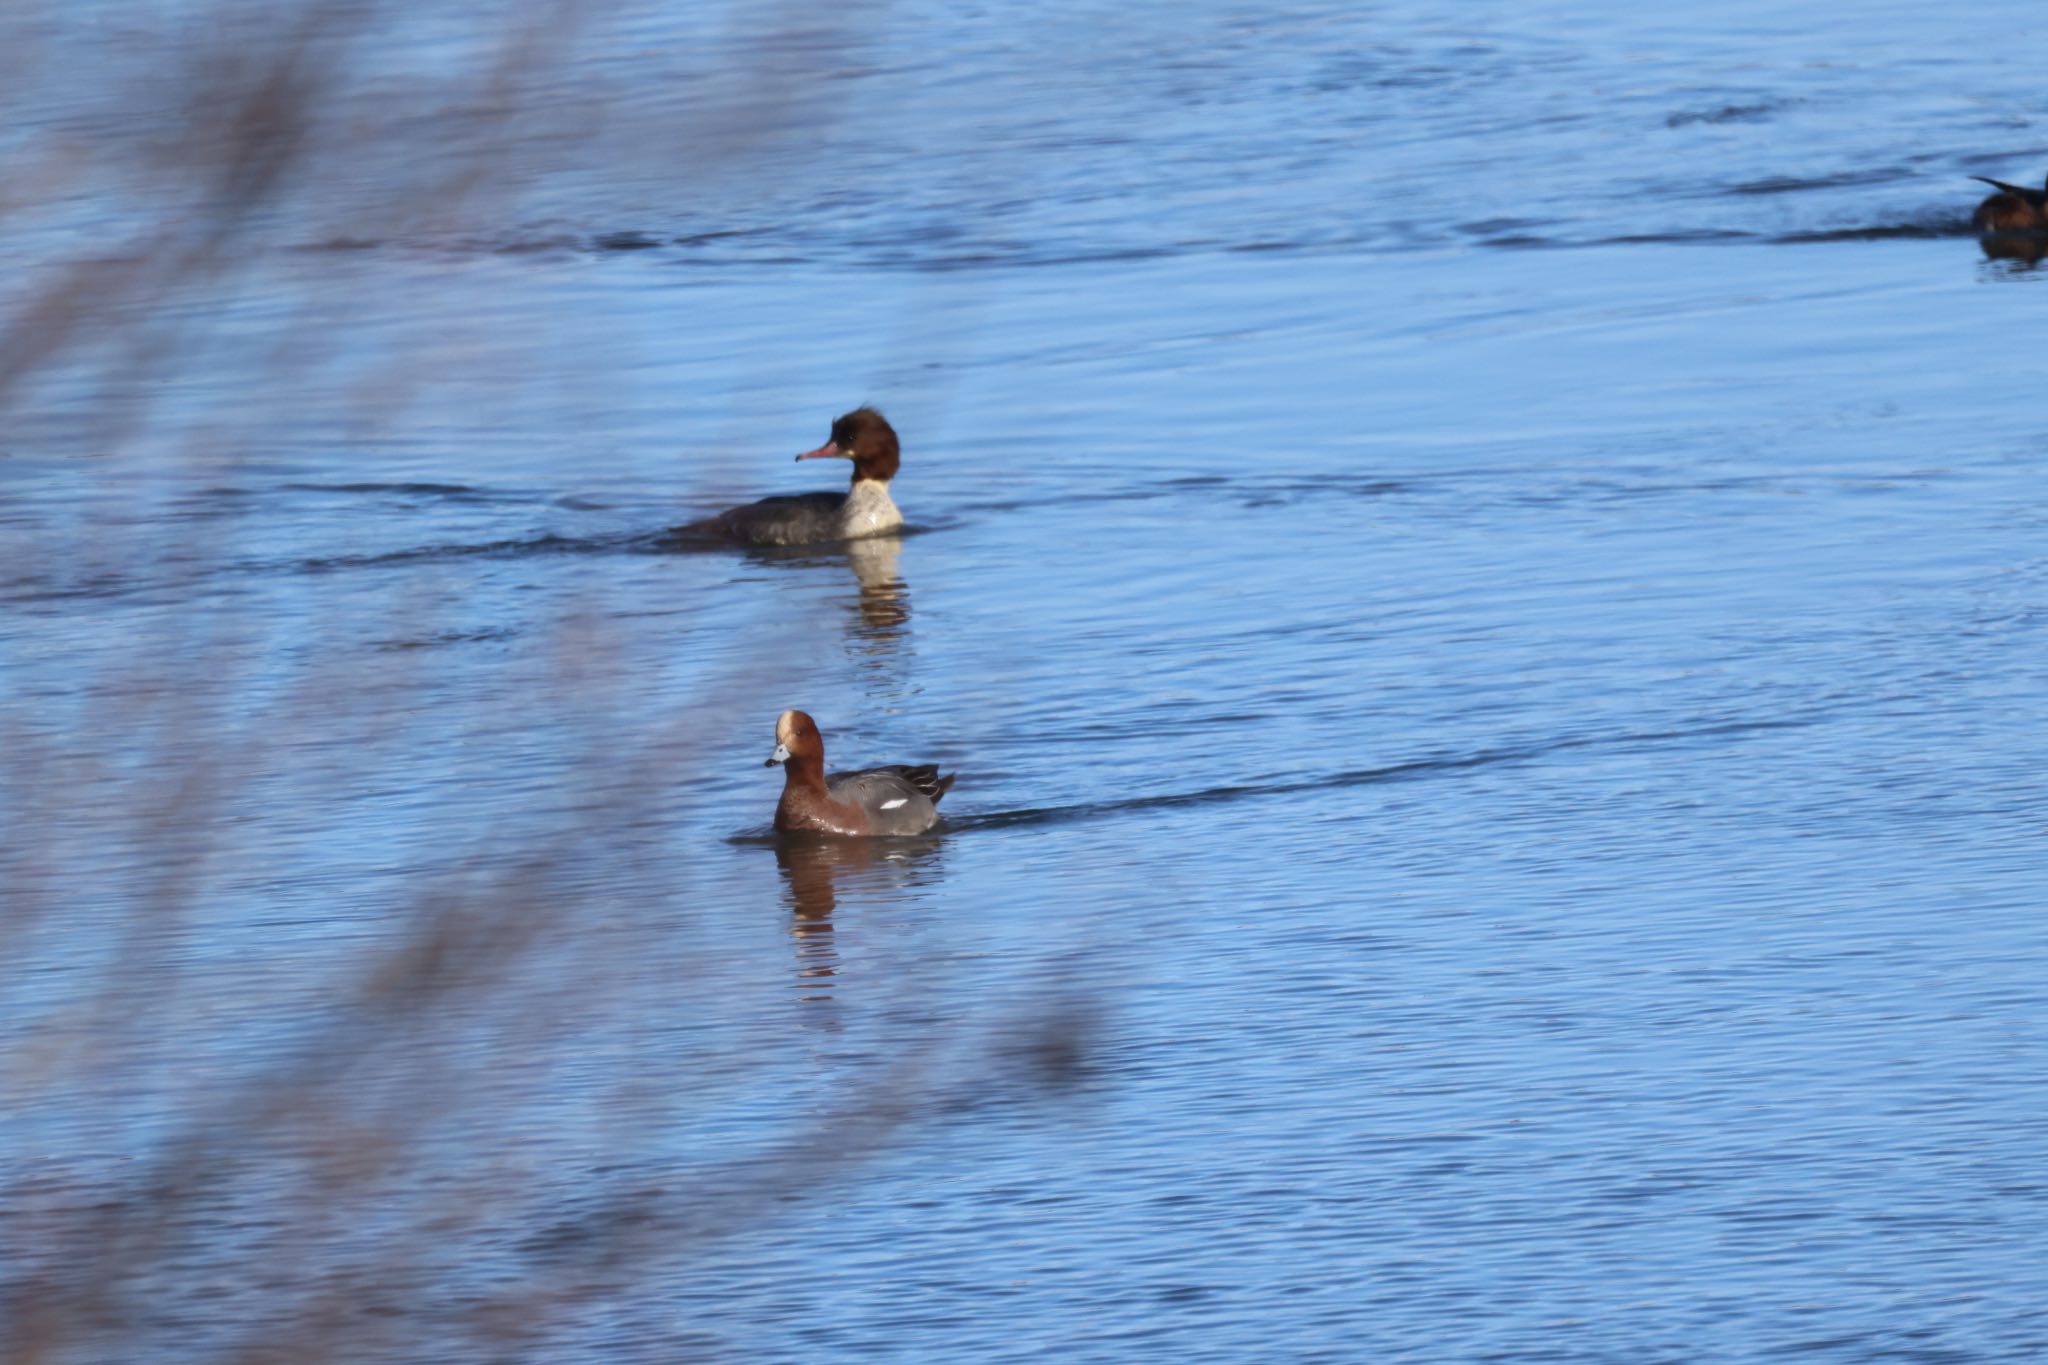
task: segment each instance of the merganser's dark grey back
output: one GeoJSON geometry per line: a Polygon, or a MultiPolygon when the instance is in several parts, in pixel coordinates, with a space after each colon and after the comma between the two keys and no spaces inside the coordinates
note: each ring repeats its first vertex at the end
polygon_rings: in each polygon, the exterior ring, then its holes
{"type": "Polygon", "coordinates": [[[774,496],[721,513],[710,523],[722,537],[752,545],[796,545],[824,543],[840,539],[839,516],[848,495],[842,492],[819,492],[804,494],[774,496]]]}

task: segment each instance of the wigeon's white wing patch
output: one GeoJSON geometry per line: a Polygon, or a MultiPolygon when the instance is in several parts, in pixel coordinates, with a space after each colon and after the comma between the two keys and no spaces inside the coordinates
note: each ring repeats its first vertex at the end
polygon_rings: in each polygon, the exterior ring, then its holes
{"type": "Polygon", "coordinates": [[[881,803],[879,809],[884,810],[891,810],[902,806],[906,804],[907,798],[903,797],[900,797],[881,803]]]}

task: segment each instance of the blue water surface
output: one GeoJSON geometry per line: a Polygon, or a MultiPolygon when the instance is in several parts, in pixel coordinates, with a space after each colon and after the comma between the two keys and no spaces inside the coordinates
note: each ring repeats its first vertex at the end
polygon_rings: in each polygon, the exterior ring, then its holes
{"type": "MultiPolygon", "coordinates": [[[[326,181],[250,230],[248,259],[154,301],[187,341],[130,425],[102,421],[135,391],[71,352],[16,389],[0,457],[0,660],[15,936],[2,1006],[17,1099],[0,1128],[11,1242],[121,1186],[251,1082],[329,1052],[356,973],[404,940],[422,895],[531,887],[548,915],[500,977],[320,1072],[364,1131],[406,1118],[418,1168],[374,1180],[317,1227],[267,1206],[293,1180],[258,1159],[161,1266],[116,1358],[216,1358],[275,1310],[251,1264],[296,1287],[344,1284],[398,1233],[422,1240],[390,1359],[480,1358],[460,1314],[504,1287],[560,1305],[529,1349],[554,1360],[2020,1359],[2048,1350],[2043,769],[2048,769],[2048,424],[2037,402],[2038,277],[1967,236],[1973,172],[2037,183],[2048,162],[2028,8],[1734,4],[1670,15],[1631,6],[1200,4],[1153,12],[1077,1],[1038,11],[927,3],[713,21],[649,6],[595,16],[529,112],[576,115],[577,138],[521,144],[516,193],[487,216],[415,214],[326,181]],[[828,479],[788,458],[865,400],[903,433],[905,538],[782,556],[686,546],[667,532],[719,506],[828,479]],[[767,839],[775,714],[816,715],[835,763],[932,760],[960,773],[941,837],[890,848],[790,849],[767,839]],[[635,1270],[579,1251],[625,1208],[655,1219],[635,1270]],[[435,1224],[426,1191],[492,1190],[435,1224]],[[417,1066],[430,1055],[449,1079],[422,1117],[417,1066]],[[280,337],[318,340],[278,378],[280,337]]],[[[117,257],[139,202],[104,191],[21,211],[9,298],[96,236],[117,257]]],[[[464,29],[426,15],[363,58],[398,90],[461,57],[464,29]]],[[[163,37],[145,25],[49,37],[118,73],[163,37]]],[[[92,92],[42,77],[31,126],[85,127],[92,92]]]]}

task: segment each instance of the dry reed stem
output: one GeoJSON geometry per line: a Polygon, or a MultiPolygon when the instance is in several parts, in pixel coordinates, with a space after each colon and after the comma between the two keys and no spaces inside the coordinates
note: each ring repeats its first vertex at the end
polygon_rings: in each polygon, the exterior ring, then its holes
{"type": "MultiPolygon", "coordinates": [[[[838,1110],[752,1151],[663,1173],[573,1174],[580,1213],[530,1229],[506,1283],[452,1306],[450,1255],[540,1207],[515,1170],[458,1158],[461,1134],[531,1102],[574,1051],[581,1014],[613,988],[631,997],[642,969],[589,932],[598,904],[662,882],[668,869],[639,822],[708,733],[751,711],[761,678],[713,678],[661,733],[628,733],[596,611],[564,620],[527,709],[507,708],[508,731],[574,714],[588,736],[564,803],[421,870],[366,949],[328,953],[310,991],[291,973],[291,1026],[264,1047],[224,1058],[181,1055],[171,1045],[247,1019],[210,995],[221,977],[194,964],[216,934],[223,893],[267,875],[244,831],[279,814],[256,804],[312,752],[299,737],[329,735],[327,782],[345,789],[406,781],[405,697],[427,685],[418,660],[346,657],[299,669],[269,705],[251,707],[247,643],[269,624],[210,607],[195,590],[160,638],[143,640],[57,719],[11,698],[0,723],[0,1016],[9,1031],[0,1080],[23,1114],[144,1113],[162,1123],[123,1161],[57,1151],[0,1151],[0,1359],[150,1359],[170,1342],[215,1339],[218,1359],[296,1362],[424,1353],[408,1335],[438,1323],[435,1359],[530,1346],[581,1304],[630,1293],[633,1285],[846,1180],[912,1125],[950,1122],[1066,1086],[1075,1076],[1090,1020],[1055,1000],[940,1037],[905,1036],[894,1058],[838,1110]],[[46,971],[76,986],[49,994],[46,971]]],[[[384,167],[405,159],[355,122],[357,65],[397,6],[327,0],[251,27],[250,12],[225,11],[216,40],[179,48],[186,68],[160,74],[182,117],[120,147],[64,133],[17,151],[0,214],[32,217],[40,196],[109,193],[138,225],[122,243],[87,242],[14,287],[0,315],[0,412],[21,412],[52,374],[85,374],[106,398],[95,439],[109,449],[157,422],[150,392],[205,341],[210,318],[179,301],[239,287],[246,260],[279,247],[267,233],[362,158],[384,167]]],[[[522,94],[556,71],[588,13],[569,2],[516,13],[427,104],[461,113],[469,155],[434,160],[403,187],[404,212],[414,223],[509,211],[517,186],[494,162],[491,129],[529,121],[522,94]]],[[[789,32],[824,49],[849,40],[845,9],[781,3],[748,71],[688,129],[709,164],[750,156],[762,117],[823,118],[788,95],[789,32]]],[[[216,541],[82,545],[58,531],[24,562],[0,564],[0,583],[67,584],[87,596],[145,575],[157,591],[194,590],[229,554],[231,523],[216,541]]],[[[613,1097],[617,1151],[716,1097],[717,1074],[613,1097]]],[[[347,301],[317,292],[287,303],[271,359],[280,393],[321,360],[317,329],[347,301]]],[[[390,423],[404,406],[400,381],[362,392],[365,423],[390,423]]],[[[424,382],[435,357],[417,356],[406,382],[424,382]]]]}

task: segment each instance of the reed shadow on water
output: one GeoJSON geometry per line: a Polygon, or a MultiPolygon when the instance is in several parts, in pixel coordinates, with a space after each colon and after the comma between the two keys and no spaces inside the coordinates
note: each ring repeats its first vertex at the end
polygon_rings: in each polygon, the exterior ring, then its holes
{"type": "MultiPolygon", "coordinates": [[[[838,6],[733,7],[686,121],[572,91],[567,72],[605,16],[579,3],[423,12],[374,3],[318,3],[284,11],[224,3],[152,30],[95,38],[49,12],[0,21],[24,101],[50,110],[0,161],[0,218],[42,254],[0,301],[0,407],[60,456],[116,457],[108,522],[31,521],[0,570],[18,606],[123,598],[135,608],[118,646],[80,664],[67,695],[10,695],[0,717],[0,1084],[0,1354],[9,1360],[497,1358],[633,1301],[787,1205],[856,1182],[865,1162],[917,1132],[1065,1092],[1078,1074],[1091,1024],[1047,981],[1021,1010],[898,1033],[856,1093],[764,1133],[757,1147],[677,1154],[669,1135],[705,1125],[786,1042],[773,1028],[691,1031],[694,998],[721,985],[701,893],[677,882],[661,802],[710,735],[751,723],[765,678],[735,666],[649,735],[621,700],[621,614],[606,612],[602,586],[506,663],[496,709],[477,736],[435,733],[436,648],[319,648],[319,621],[278,619],[274,601],[232,588],[260,516],[229,495],[306,387],[346,388],[351,432],[392,431],[459,355],[423,350],[344,364],[350,274],[318,264],[393,241],[438,241],[515,219],[549,165],[684,143],[696,176],[743,175],[756,156],[816,139],[832,107],[789,96],[788,66],[822,43],[854,48],[871,14],[838,6]],[[578,760],[510,800],[414,781],[415,756],[455,741],[515,745],[546,735],[578,760]],[[262,378],[195,417],[157,397],[209,382],[221,300],[267,290],[262,378]],[[117,515],[167,487],[208,492],[209,515],[181,520],[117,515]],[[388,845],[334,846],[364,808],[387,808],[388,845]],[[311,243],[334,247],[287,271],[276,260],[311,243]],[[431,55],[424,73],[403,61],[408,41],[431,55]]],[[[886,647],[909,617],[893,557],[852,555],[857,629],[886,647]]],[[[785,859],[793,919],[814,946],[844,867],[785,859]]],[[[298,559],[309,574],[417,558],[530,554],[520,541],[298,559]]],[[[391,590],[386,640],[484,639],[391,590]]],[[[650,530],[538,548],[654,551],[650,530]]],[[[454,485],[412,484],[398,494],[447,500],[454,485]]]]}

